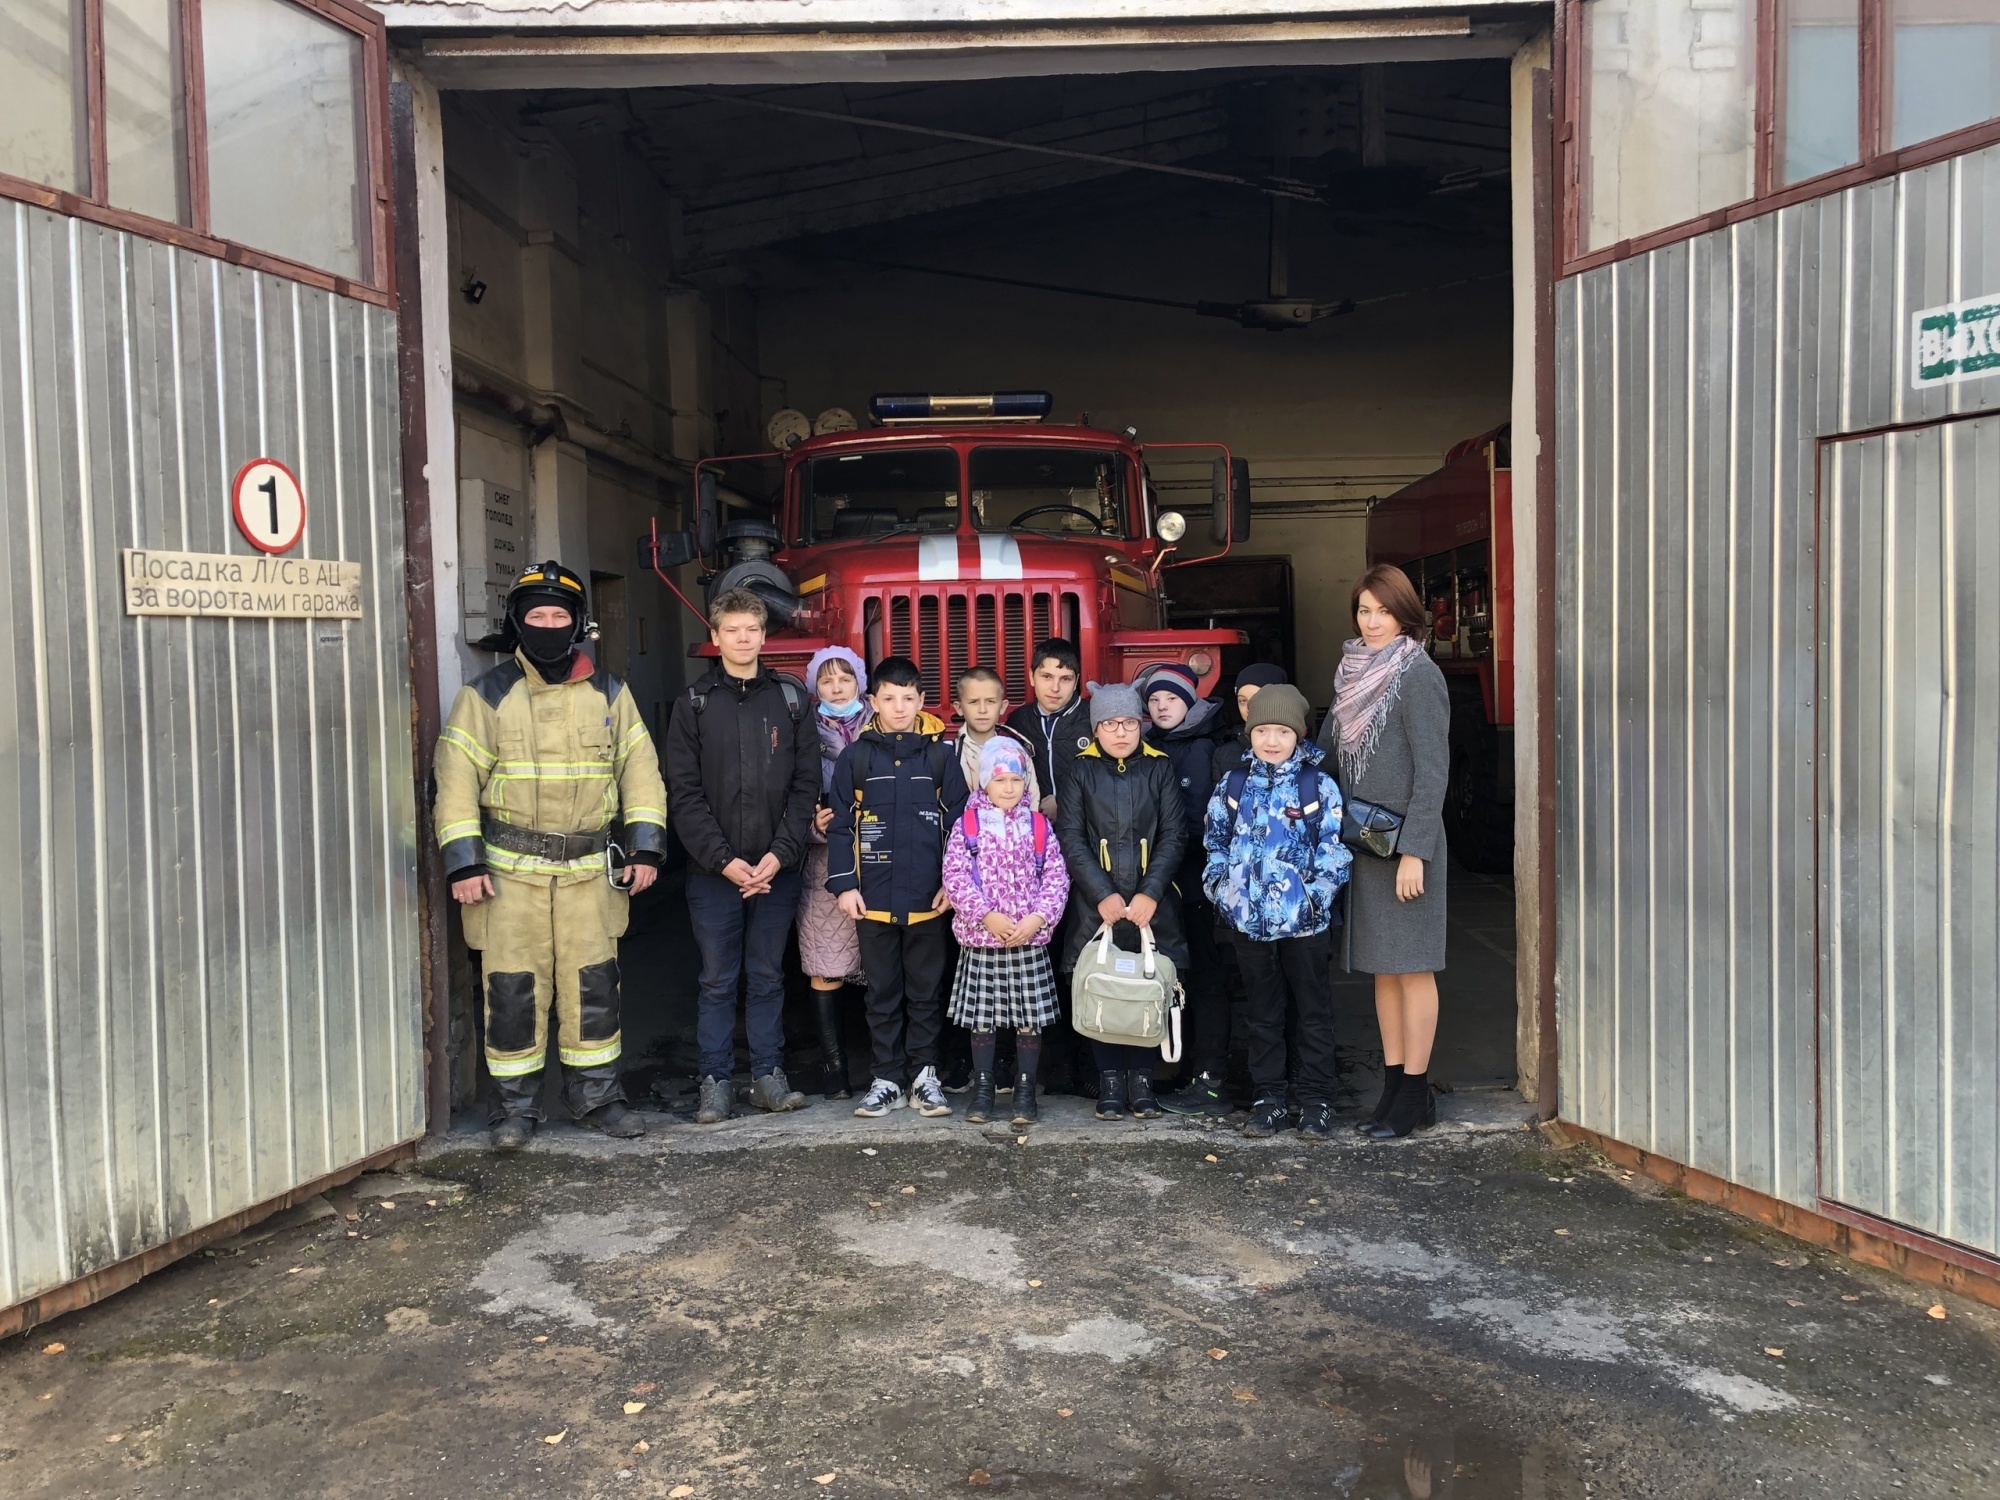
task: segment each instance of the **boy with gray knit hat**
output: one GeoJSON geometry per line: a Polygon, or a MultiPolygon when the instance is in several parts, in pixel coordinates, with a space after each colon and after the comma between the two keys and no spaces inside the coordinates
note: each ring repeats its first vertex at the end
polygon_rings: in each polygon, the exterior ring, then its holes
{"type": "MultiPolygon", "coordinates": [[[[1070,909],[1059,968],[1071,973],[1102,923],[1112,924],[1115,942],[1134,951],[1140,946],[1136,928],[1149,928],[1157,946],[1179,968],[1189,960],[1173,884],[1189,836],[1178,780],[1171,759],[1144,741],[1145,711],[1137,689],[1127,682],[1094,687],[1088,700],[1094,738],[1074,759],[1058,803],[1057,835],[1070,876],[1070,909]]],[[[1098,1119],[1155,1118],[1162,1112],[1152,1090],[1156,1049],[1094,1044],[1098,1073],[1098,1119]]]]}

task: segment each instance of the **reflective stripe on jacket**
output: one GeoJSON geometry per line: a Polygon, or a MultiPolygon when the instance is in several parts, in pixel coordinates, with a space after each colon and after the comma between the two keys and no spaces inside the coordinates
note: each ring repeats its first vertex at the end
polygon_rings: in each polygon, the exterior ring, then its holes
{"type": "Polygon", "coordinates": [[[608,671],[593,671],[588,657],[580,654],[570,680],[549,684],[518,653],[460,689],[438,743],[435,761],[437,837],[447,871],[457,878],[481,866],[493,873],[580,879],[601,876],[607,864],[603,853],[561,863],[492,847],[482,838],[482,816],[547,833],[591,833],[609,829],[628,853],[661,855],[665,850],[666,794],[652,740],[624,683],[608,671]]]}

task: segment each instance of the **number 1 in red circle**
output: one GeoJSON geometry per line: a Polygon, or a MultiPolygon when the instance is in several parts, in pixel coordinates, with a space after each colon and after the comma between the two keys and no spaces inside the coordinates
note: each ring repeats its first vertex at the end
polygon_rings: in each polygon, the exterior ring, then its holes
{"type": "Polygon", "coordinates": [[[302,537],[307,517],[303,493],[297,477],[283,462],[267,456],[251,459],[238,470],[231,488],[231,505],[234,522],[246,540],[258,550],[273,554],[289,551],[302,537]]]}

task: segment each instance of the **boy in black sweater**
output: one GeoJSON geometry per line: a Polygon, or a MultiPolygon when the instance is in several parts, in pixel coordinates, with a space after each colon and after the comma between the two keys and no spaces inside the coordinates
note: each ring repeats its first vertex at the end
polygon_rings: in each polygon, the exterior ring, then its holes
{"type": "Polygon", "coordinates": [[[1059,637],[1037,642],[1031,658],[1030,681],[1033,697],[1008,716],[1007,727],[1021,735],[1033,749],[1035,774],[1042,794],[1040,806],[1045,816],[1054,819],[1061,790],[1075,757],[1092,742],[1088,703],[1081,691],[1081,658],[1074,644],[1059,637]]]}
{"type": "Polygon", "coordinates": [[[951,1114],[937,1075],[949,933],[942,879],[943,838],[963,812],[968,793],[956,753],[939,738],[943,723],[922,710],[921,674],[909,658],[886,657],[871,670],[872,720],[836,762],[829,796],[835,813],[828,834],[828,890],[857,925],[863,966],[868,982],[866,1009],[874,1055],[874,1080],[854,1113],[871,1119],[911,1103],[927,1118],[951,1114]]]}

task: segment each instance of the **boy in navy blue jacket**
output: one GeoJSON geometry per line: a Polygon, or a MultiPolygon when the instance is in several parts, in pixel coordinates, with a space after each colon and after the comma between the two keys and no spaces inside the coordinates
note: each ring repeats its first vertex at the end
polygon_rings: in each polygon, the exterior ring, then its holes
{"type": "Polygon", "coordinates": [[[830,829],[826,889],[857,924],[867,988],[866,1009],[874,1055],[874,1081],[854,1113],[874,1119],[911,1103],[927,1118],[951,1114],[936,1072],[944,1015],[943,991],[949,948],[948,900],[941,885],[944,836],[961,815],[969,795],[956,752],[939,738],[943,722],[922,710],[921,674],[907,657],[887,657],[870,673],[872,720],[835,763],[830,794],[834,815],[830,829]]]}

